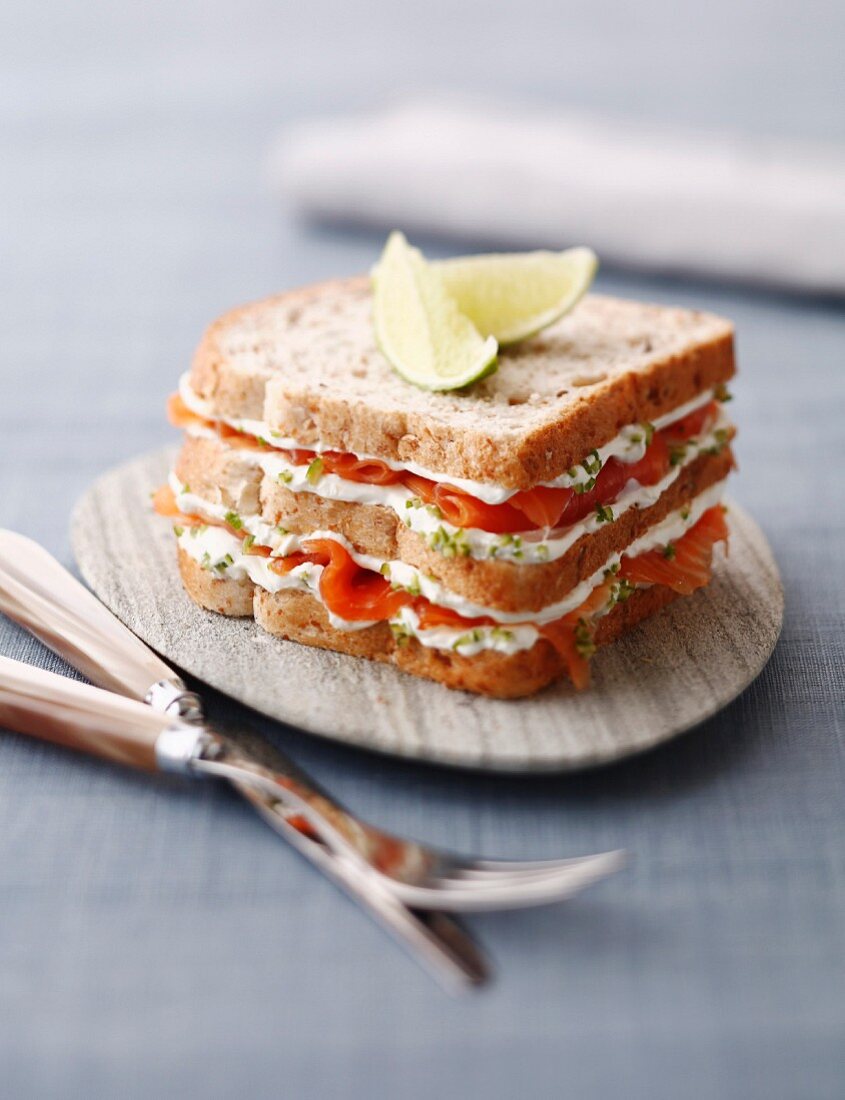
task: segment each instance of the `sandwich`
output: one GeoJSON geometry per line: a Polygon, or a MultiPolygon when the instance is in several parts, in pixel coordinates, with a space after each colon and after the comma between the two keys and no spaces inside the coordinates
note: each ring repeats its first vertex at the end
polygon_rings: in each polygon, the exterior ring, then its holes
{"type": "Polygon", "coordinates": [[[173,519],[179,569],[187,594],[204,609],[228,616],[252,616],[261,627],[282,639],[383,662],[454,688],[502,698],[524,697],[563,677],[584,689],[593,654],[672,602],[708,585],[717,544],[726,544],[728,532],[722,497],[733,462],[726,385],[735,371],[732,325],[715,315],[588,294],[569,313],[536,335],[500,351],[497,370],[456,393],[418,390],[393,371],[373,332],[373,288],[369,279],[351,277],[286,293],[226,313],[209,328],[169,404],[170,419],[186,436],[169,480],[155,495],[155,509],[173,519]]]}

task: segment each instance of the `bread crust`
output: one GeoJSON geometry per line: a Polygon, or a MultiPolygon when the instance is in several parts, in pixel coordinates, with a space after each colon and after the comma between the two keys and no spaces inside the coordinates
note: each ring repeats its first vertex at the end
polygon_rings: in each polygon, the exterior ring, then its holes
{"type": "Polygon", "coordinates": [[[221,577],[217,577],[205,569],[181,547],[177,547],[179,571],[185,588],[193,600],[201,607],[229,617],[246,617],[253,616],[253,584],[246,580],[242,581],[221,577]]]}
{"type": "MultiPolygon", "coordinates": [[[[254,614],[257,623],[271,634],[304,644],[396,665],[405,672],[442,683],[447,687],[503,699],[521,698],[531,694],[566,675],[565,664],[550,642],[540,638],[532,648],[508,655],[486,650],[470,658],[447,651],[428,649],[412,638],[400,646],[385,622],[357,631],[341,631],[331,627],[325,609],[313,595],[289,589],[272,594],[254,586],[250,582],[213,578],[180,548],[179,568],[186,591],[201,607],[229,615],[254,614]],[[248,602],[249,612],[241,610],[248,602]]],[[[609,644],[678,597],[669,588],[658,586],[635,591],[629,599],[598,621],[595,637],[597,645],[609,644]]]]}
{"type": "Polygon", "coordinates": [[[262,473],[249,456],[219,439],[187,435],[174,465],[174,473],[182,485],[188,486],[190,492],[214,505],[219,505],[243,515],[258,514],[261,510],[260,492],[262,473]]]}
{"type": "Polygon", "coordinates": [[[729,322],[710,314],[587,295],[571,314],[532,339],[501,351],[498,372],[462,393],[430,393],[411,386],[394,373],[374,342],[369,279],[357,278],[320,283],[229,311],[208,328],[195,354],[190,377],[192,388],[223,417],[259,419],[305,446],[320,441],[333,448],[421,465],[434,472],[523,490],[553,478],[614,437],[624,424],[653,420],[728,379],[734,374],[733,329],[729,322]]]}
{"type": "Polygon", "coordinates": [[[253,467],[255,484],[247,494],[237,465],[233,478],[228,478],[230,446],[222,442],[188,437],[176,464],[177,477],[206,499],[230,501],[253,495],[260,497],[262,518],[269,524],[282,526],[294,533],[304,535],[326,529],[344,536],[357,551],[387,560],[401,560],[420,569],[453,592],[479,604],[507,611],[538,610],[563,598],[574,586],[597,571],[611,554],[619,552],[666,515],[727,476],[734,462],[729,447],[717,455],[702,454],[682,470],[675,481],[651,507],[625,511],[616,521],[580,538],[562,557],[548,562],[525,565],[511,562],[458,556],[449,558],[429,547],[424,537],[407,528],[393,509],[385,506],[327,500],[312,493],[292,492],[253,467]]]}

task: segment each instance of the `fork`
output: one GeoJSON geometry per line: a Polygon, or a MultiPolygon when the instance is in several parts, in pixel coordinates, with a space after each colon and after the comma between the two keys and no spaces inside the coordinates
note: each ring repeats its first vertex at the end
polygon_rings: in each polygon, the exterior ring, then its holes
{"type": "MultiPolygon", "coordinates": [[[[408,906],[457,911],[523,907],[561,900],[621,867],[624,853],[610,852],[572,859],[522,862],[465,858],[386,833],[352,816],[294,764],[283,752],[243,727],[223,731],[204,720],[200,698],[188,690],[176,674],[120,622],[41,546],[16,533],[0,530],[0,609],[26,628],[95,683],[112,691],[145,702],[166,722],[146,728],[133,750],[103,732],[83,746],[77,734],[71,743],[125,763],[192,774],[214,775],[231,781],[270,824],[289,835],[290,824],[329,850],[335,857],[373,877],[408,906]]],[[[50,684],[55,698],[73,696],[89,713],[115,711],[108,694],[58,678],[65,686],[50,684]]],[[[124,705],[116,719],[142,724],[140,711],[124,705]]],[[[5,661],[2,672],[8,685],[14,672],[5,661]]]]}

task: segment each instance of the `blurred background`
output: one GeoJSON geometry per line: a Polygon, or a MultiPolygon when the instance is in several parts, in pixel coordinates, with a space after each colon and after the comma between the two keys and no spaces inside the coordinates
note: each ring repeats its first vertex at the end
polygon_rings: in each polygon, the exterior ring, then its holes
{"type": "MultiPolygon", "coordinates": [[[[624,845],[637,851],[635,867],[582,906],[478,922],[503,971],[499,987],[471,1004],[449,1003],[327,887],[224,800],[155,785],[6,738],[0,749],[0,1091],[12,1096],[282,1095],[359,1096],[540,1096],[827,1097],[842,1096],[842,866],[841,859],[843,588],[845,513],[839,464],[818,458],[844,452],[845,328],[841,293],[812,291],[788,275],[832,242],[845,136],[845,5],[839,0],[592,0],[430,0],[417,4],[375,0],[143,0],[2,0],[0,18],[0,490],[3,524],[31,534],[70,564],[67,522],[74,499],[108,466],[174,439],[163,405],[207,323],[231,305],[312,280],[369,269],[388,227],[313,216],[307,187],[292,188],[286,157],[314,121],[382,112],[405,103],[467,102],[544,116],[565,109],[672,134],[695,149],[713,132],[763,179],[774,160],[796,219],[765,221],[780,269],[771,279],[696,270],[694,253],[672,270],[629,249],[623,263],[605,254],[597,290],[718,311],[737,322],[740,373],[734,405],[741,470],[732,492],[751,508],[771,539],[788,588],[784,640],[763,678],[719,720],[654,756],[590,776],[534,782],[452,775],[369,758],[291,734],[295,754],[364,815],[437,843],[535,857],[624,845]],[[207,843],[208,860],[188,866],[177,843],[183,829],[207,843]],[[824,211],[801,173],[810,161],[819,168],[824,211]],[[816,209],[826,215],[797,236],[816,209]]],[[[461,240],[432,224],[413,238],[433,256],[498,244],[493,231],[461,240]]],[[[554,246],[596,241],[556,221],[554,246]]],[[[38,661],[37,649],[10,633],[3,649],[38,661]]],[[[518,187],[511,196],[515,221],[532,205],[518,187]]],[[[698,226],[700,208],[689,205],[681,226],[698,226]]],[[[633,214],[618,232],[644,229],[633,214]]]]}

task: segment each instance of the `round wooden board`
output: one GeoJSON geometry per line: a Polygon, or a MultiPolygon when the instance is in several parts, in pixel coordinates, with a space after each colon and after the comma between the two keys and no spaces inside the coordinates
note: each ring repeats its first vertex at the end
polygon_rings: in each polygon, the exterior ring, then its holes
{"type": "Polygon", "coordinates": [[[251,620],[226,618],[198,608],[182,589],[170,524],[151,513],[149,492],[164,481],[174,453],[166,449],[137,459],[102,476],[79,501],[72,520],[73,547],[82,573],[89,586],[122,621],[174,665],[217,689],[270,716],[307,731],[372,750],[455,766],[516,772],[573,770],[612,761],[650,748],[702,722],[737,697],[764,667],[778,639],[783,617],[783,590],[772,553],[758,525],[736,504],[730,506],[731,545],[729,559],[720,558],[710,587],[674,604],[595,656],[592,688],[578,695],[563,683],[522,701],[496,701],[459,692],[403,674],[393,667],[307,647],[270,636],[251,620]]]}

